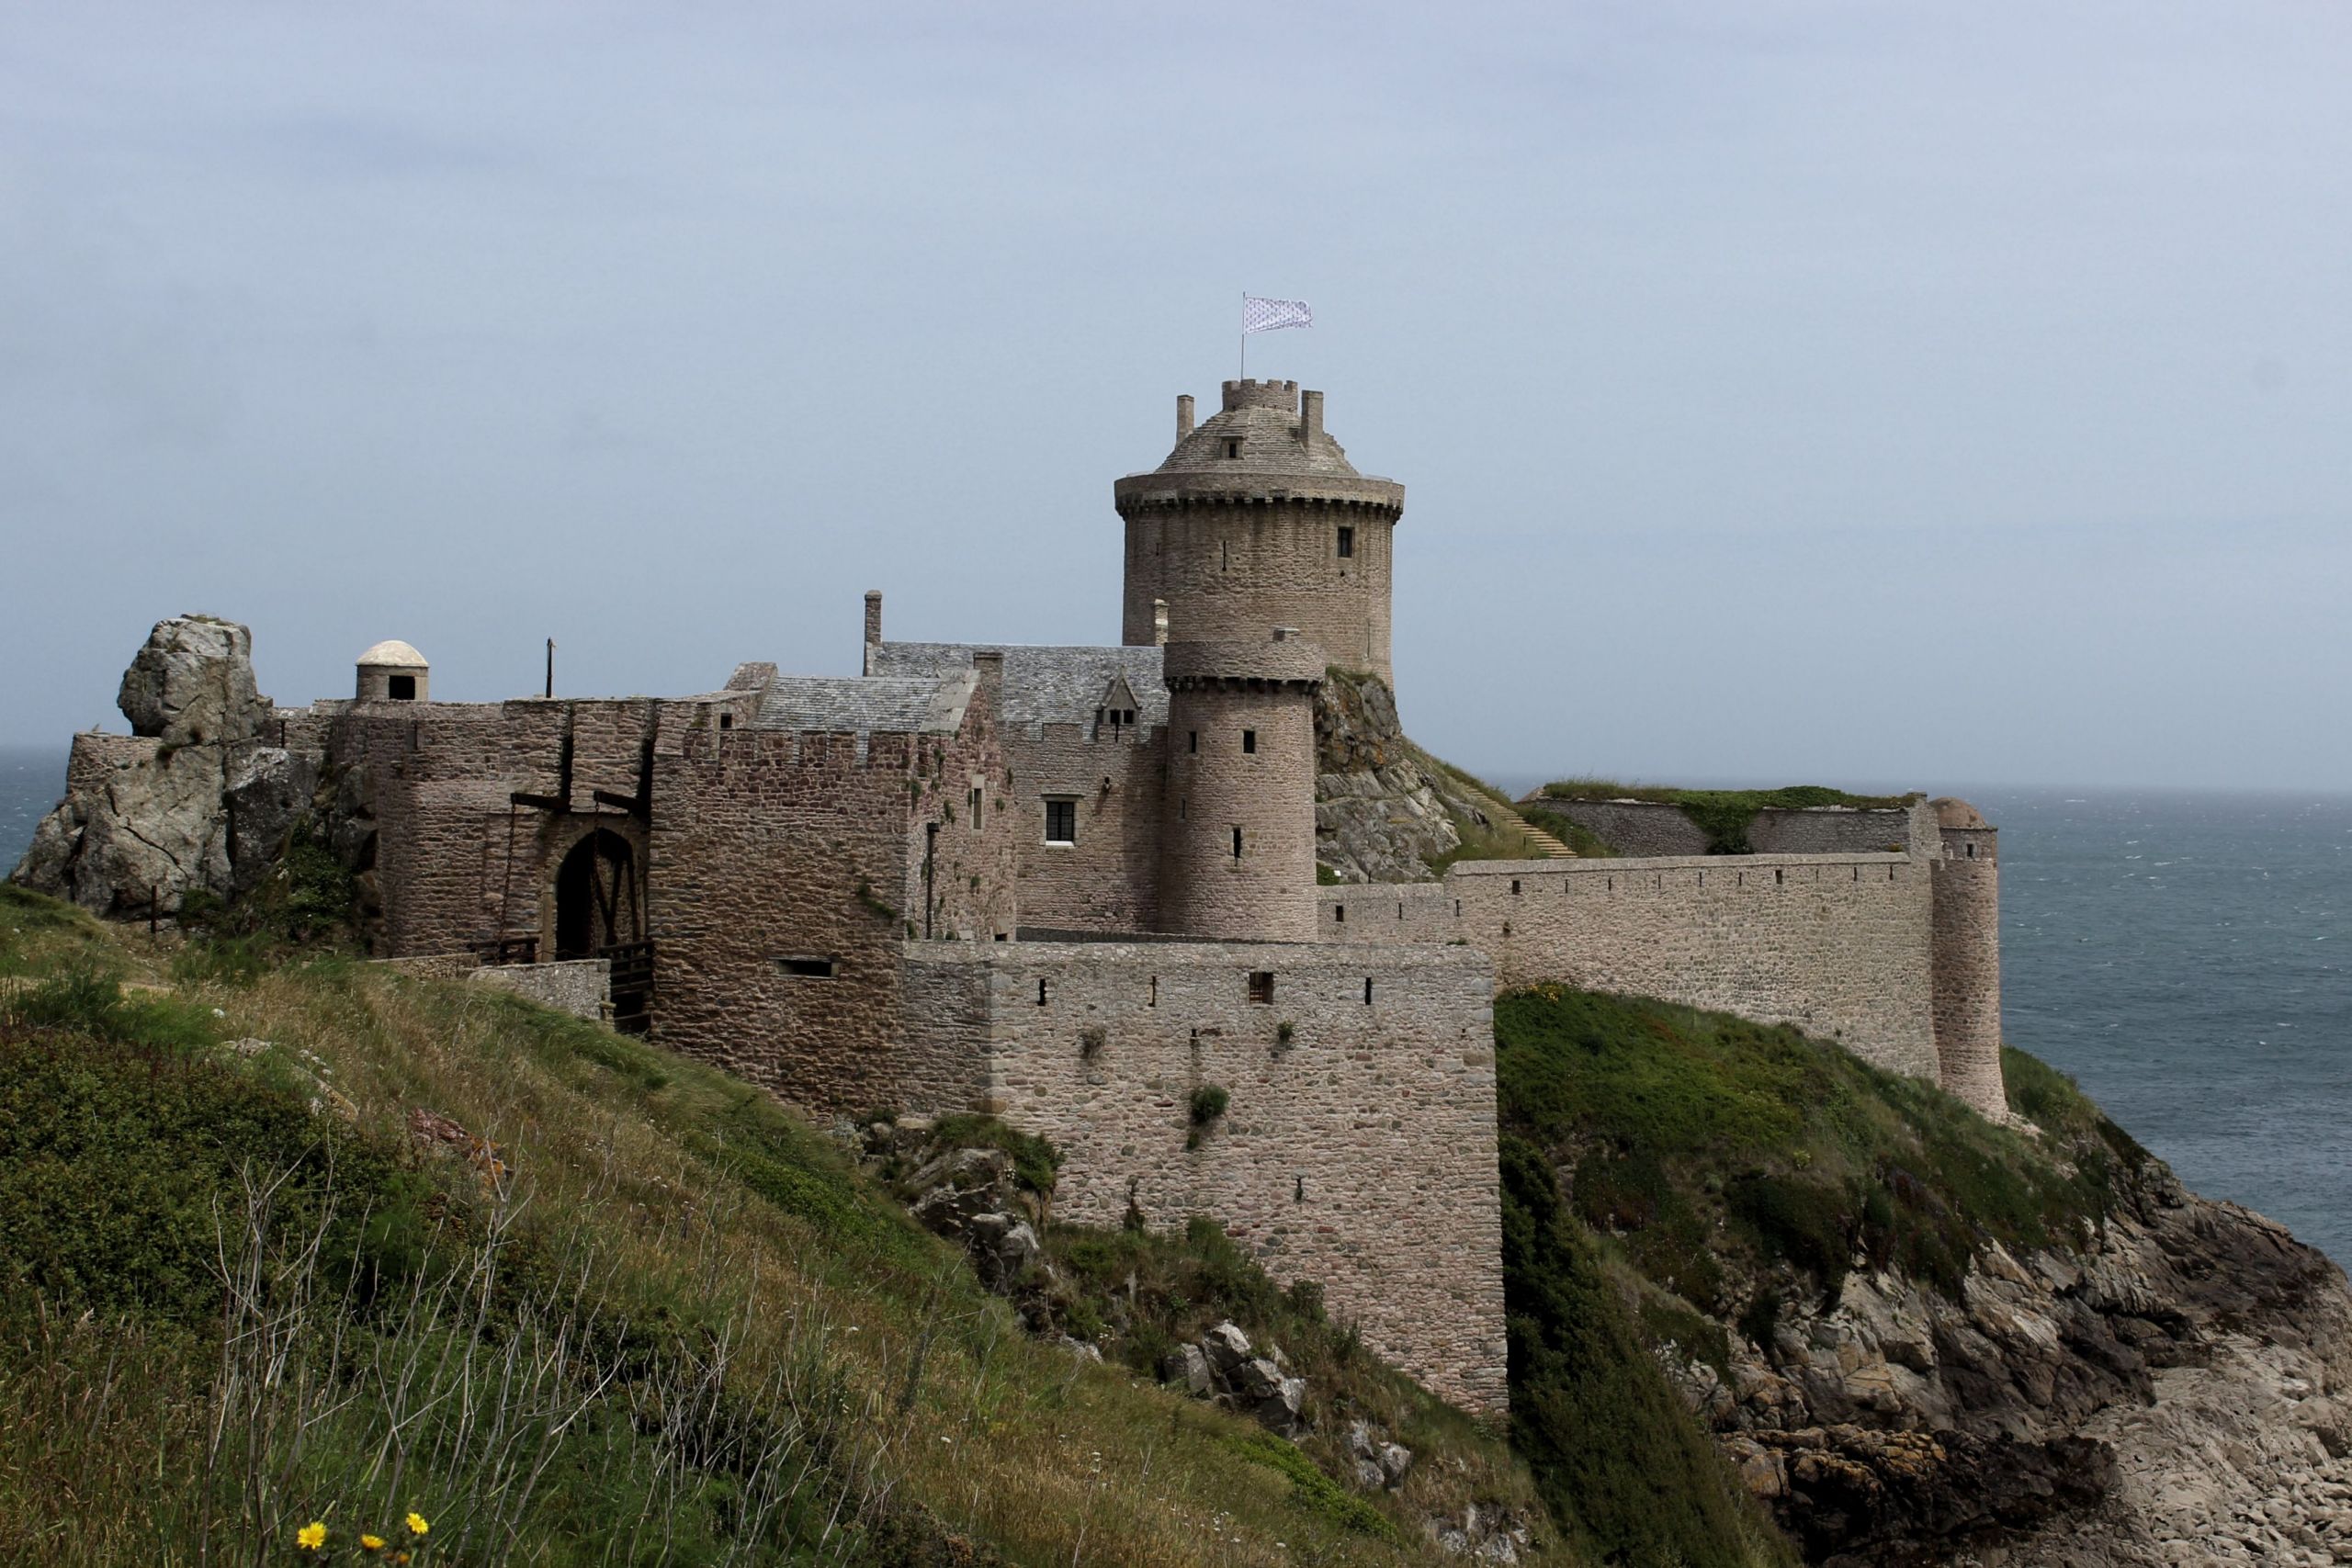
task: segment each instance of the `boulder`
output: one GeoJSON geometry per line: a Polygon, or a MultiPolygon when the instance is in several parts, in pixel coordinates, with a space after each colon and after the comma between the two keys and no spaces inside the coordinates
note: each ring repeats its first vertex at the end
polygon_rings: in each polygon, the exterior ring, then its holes
{"type": "Polygon", "coordinates": [[[319,764],[314,757],[274,746],[233,747],[225,768],[222,799],[227,818],[231,895],[241,896],[259,886],[277,859],[296,821],[308,812],[319,781],[319,764]]]}
{"type": "Polygon", "coordinates": [[[272,712],[271,705],[258,694],[251,662],[251,633],[245,626],[205,615],[183,615],[158,622],[123,676],[117,703],[136,735],[161,739],[169,747],[246,740],[262,734],[272,712]]]}
{"type": "Polygon", "coordinates": [[[1179,1386],[1193,1397],[1208,1398],[1215,1393],[1216,1382],[1208,1359],[1197,1345],[1187,1344],[1177,1348],[1162,1359],[1159,1373],[1164,1382],[1179,1386]]]}
{"type": "Polygon", "coordinates": [[[1236,1325],[1228,1321],[1220,1323],[1204,1333],[1197,1344],[1220,1379],[1228,1377],[1251,1357],[1250,1344],[1245,1333],[1236,1325]]]}

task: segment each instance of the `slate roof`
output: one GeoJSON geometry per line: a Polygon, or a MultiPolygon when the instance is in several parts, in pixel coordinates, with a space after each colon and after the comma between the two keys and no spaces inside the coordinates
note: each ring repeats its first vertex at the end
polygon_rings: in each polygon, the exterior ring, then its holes
{"type": "Polygon", "coordinates": [[[967,673],[878,679],[779,676],[767,685],[753,726],[758,728],[869,734],[873,732],[952,734],[959,728],[976,682],[967,673]]]}
{"type": "Polygon", "coordinates": [[[1165,726],[1169,698],[1162,677],[1163,649],[1156,646],[1065,647],[1059,646],[885,642],[868,647],[869,682],[917,675],[938,675],[970,670],[974,651],[1001,652],[1005,662],[1000,720],[1029,728],[1045,724],[1091,724],[1114,679],[1124,677],[1135,696],[1139,726],[1165,726]]]}

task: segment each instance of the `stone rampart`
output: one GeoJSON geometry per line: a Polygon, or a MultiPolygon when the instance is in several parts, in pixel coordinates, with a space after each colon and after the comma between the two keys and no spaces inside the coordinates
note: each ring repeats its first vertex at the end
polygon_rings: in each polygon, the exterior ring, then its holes
{"type": "Polygon", "coordinates": [[[1555,981],[1591,989],[1646,996],[1796,1027],[1839,1043],[1879,1066],[1935,1080],[1939,1076],[1931,972],[1931,888],[1928,864],[1905,854],[1702,856],[1610,860],[1458,863],[1439,886],[1318,888],[1319,931],[1325,940],[1380,943],[1466,942],[1492,956],[1499,988],[1555,981]]]}
{"type": "MultiPolygon", "coordinates": [[[[1860,808],[1831,807],[1801,808],[1770,807],[1758,811],[1747,828],[1748,845],[1758,854],[1843,854],[1907,852],[1917,840],[1914,807],[1860,808]]],[[[1531,796],[1522,803],[1532,809],[1557,816],[1586,829],[1620,854],[1639,857],[1695,856],[1711,852],[1706,832],[1676,804],[1628,800],[1575,800],[1531,796]]]]}
{"type": "Polygon", "coordinates": [[[1433,946],[1378,952],[1330,944],[1083,942],[967,948],[907,944],[909,1013],[958,1014],[922,1040],[929,1054],[960,1032],[986,1065],[983,1107],[1054,1141],[1064,1154],[1056,1213],[1076,1223],[1115,1227],[1133,1205],[1152,1226],[1178,1226],[1194,1213],[1215,1217],[1280,1280],[1317,1280],[1335,1317],[1358,1321],[1371,1348],[1467,1408],[1499,1413],[1506,1402],[1489,964],[1474,949],[1433,946]],[[1230,1096],[1223,1115],[1196,1127],[1190,1109],[1194,1089],[1215,1087],[1230,1096]]]}

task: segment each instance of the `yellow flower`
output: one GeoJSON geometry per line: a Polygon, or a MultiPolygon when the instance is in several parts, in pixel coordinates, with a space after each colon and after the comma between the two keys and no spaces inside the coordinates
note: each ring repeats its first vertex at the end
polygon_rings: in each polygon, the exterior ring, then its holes
{"type": "Polygon", "coordinates": [[[305,1551],[316,1551],[323,1549],[327,1536],[327,1530],[323,1522],[314,1521],[299,1529],[296,1534],[297,1546],[305,1551]]]}
{"type": "Polygon", "coordinates": [[[413,1536],[422,1537],[428,1533],[430,1527],[428,1521],[418,1513],[413,1511],[407,1514],[405,1521],[407,1529],[413,1536]]]}
{"type": "Polygon", "coordinates": [[[359,1544],[363,1550],[371,1553],[380,1551],[386,1544],[385,1539],[371,1533],[363,1533],[359,1539],[359,1544]]]}

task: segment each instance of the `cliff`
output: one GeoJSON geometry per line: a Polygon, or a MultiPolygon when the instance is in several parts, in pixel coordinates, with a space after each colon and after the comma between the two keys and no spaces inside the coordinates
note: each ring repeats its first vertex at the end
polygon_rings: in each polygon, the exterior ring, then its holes
{"type": "Polygon", "coordinates": [[[1809,1561],[1836,1563],[2151,1564],[2171,1562],[2352,1561],[2344,1379],[2352,1367],[2352,1302],[2340,1269],[2256,1214],[2194,1196],[2057,1074],[2015,1051],[2007,1062],[2016,1127],[1994,1127],[1939,1092],[1791,1032],[1656,1003],[1552,988],[1506,996],[1497,1008],[1508,1197],[1518,1213],[1555,1203],[1564,1223],[1589,1238],[1649,1351],[1809,1561]]]}
{"type": "Polygon", "coordinates": [[[1321,881],[1353,884],[1431,881],[1455,859],[1531,854],[1509,803],[1494,791],[1427,754],[1405,737],[1389,687],[1379,677],[1333,669],[1317,693],[1314,716],[1317,750],[1317,859],[1321,881]]]}

